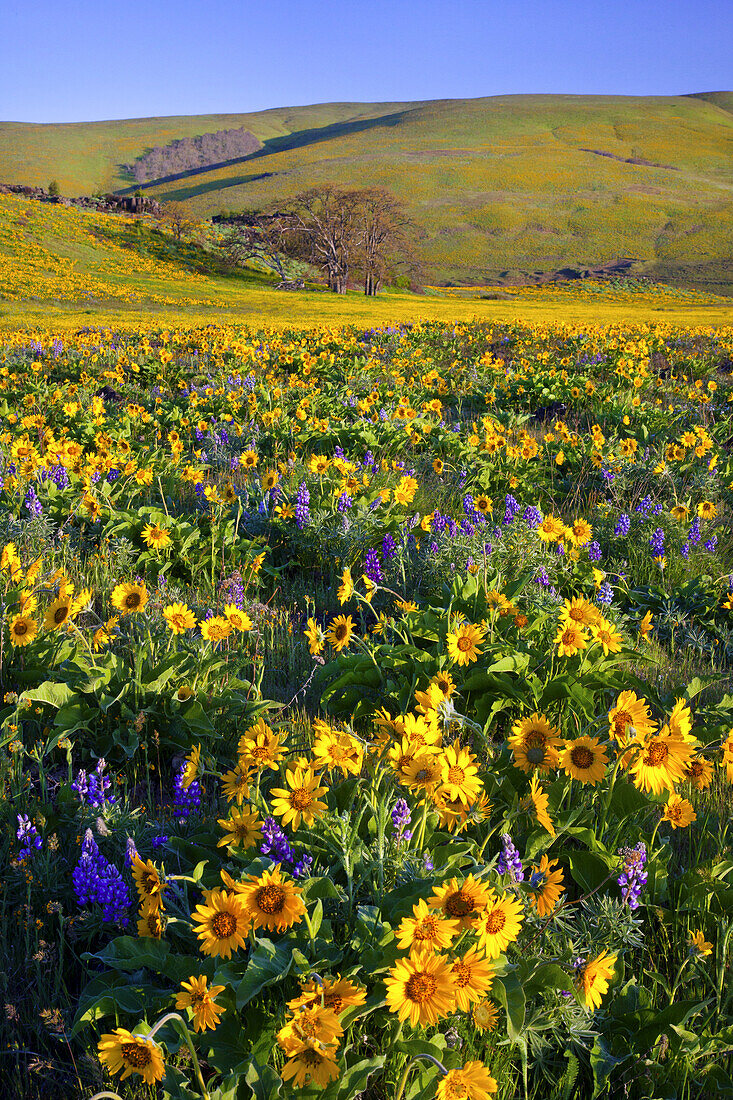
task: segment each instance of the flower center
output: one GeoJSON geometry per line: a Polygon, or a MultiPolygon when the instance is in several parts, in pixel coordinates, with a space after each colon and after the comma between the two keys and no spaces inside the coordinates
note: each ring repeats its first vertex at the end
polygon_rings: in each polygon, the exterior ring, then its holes
{"type": "Polygon", "coordinates": [[[68,615],[69,611],[69,605],[64,605],[56,610],[53,617],[56,624],[59,625],[64,622],[68,615]]]}
{"type": "Polygon", "coordinates": [[[584,609],[576,607],[569,612],[569,617],[576,622],[582,622],[584,618],[584,609]]]}
{"type": "Polygon", "coordinates": [[[258,889],[256,896],[256,903],[259,909],[266,914],[270,915],[282,912],[286,899],[286,893],[283,887],[272,883],[258,889]]]}
{"type": "Polygon", "coordinates": [[[450,768],[448,772],[448,782],[455,785],[461,785],[465,778],[465,770],[457,765],[450,768]]]}
{"type": "Polygon", "coordinates": [[[591,768],[594,762],[594,754],[586,747],[576,747],[571,751],[570,756],[573,763],[577,768],[585,770],[591,768]]]}
{"type": "Polygon", "coordinates": [[[495,935],[502,931],[506,923],[506,915],[503,910],[497,909],[487,915],[485,926],[486,932],[490,935],[495,935]]]}
{"type": "Polygon", "coordinates": [[[126,1043],[121,1046],[120,1052],[124,1061],[135,1068],[139,1069],[149,1065],[152,1059],[152,1055],[146,1044],[134,1043],[126,1043]]]}
{"type": "Polygon", "coordinates": [[[230,937],[235,933],[237,926],[236,918],[230,913],[226,912],[218,912],[211,921],[211,929],[217,939],[226,939],[230,937]]]}
{"type": "Polygon", "coordinates": [[[669,750],[665,744],[655,741],[649,747],[644,760],[644,763],[652,767],[659,767],[664,764],[669,754],[669,750]]]}
{"type": "Polygon", "coordinates": [[[312,804],[313,800],[312,795],[306,787],[293,790],[290,799],[290,803],[293,808],[300,811],[307,809],[312,804]]]}
{"type": "Polygon", "coordinates": [[[337,641],[342,641],[347,635],[347,628],[345,624],[340,624],[335,628],[334,635],[337,641]]]}
{"type": "Polygon", "coordinates": [[[22,621],[14,625],[14,632],[17,637],[25,635],[28,631],[28,624],[22,621]]]}
{"type": "Polygon", "coordinates": [[[468,965],[461,961],[456,961],[453,966],[453,973],[457,984],[459,988],[463,988],[470,983],[471,977],[471,969],[468,965]]]}
{"type": "Polygon", "coordinates": [[[544,745],[537,745],[529,748],[526,752],[528,762],[535,765],[544,763],[545,757],[545,750],[544,745]]]}
{"type": "Polygon", "coordinates": [[[693,761],[689,767],[689,772],[693,777],[698,778],[703,774],[703,766],[701,762],[697,761],[693,761]]]}
{"type": "Polygon", "coordinates": [[[431,940],[435,939],[438,930],[436,918],[432,916],[426,916],[420,923],[416,925],[414,932],[414,939],[420,941],[431,940]]]}
{"type": "Polygon", "coordinates": [[[448,898],[446,905],[446,911],[452,917],[462,918],[473,912],[475,908],[475,903],[473,898],[463,890],[459,890],[448,898]]]}
{"type": "Polygon", "coordinates": [[[470,636],[464,636],[459,637],[457,644],[458,649],[462,652],[467,652],[472,649],[473,645],[472,641],[470,636]]]}
{"type": "Polygon", "coordinates": [[[406,985],[405,991],[407,998],[416,1003],[422,1004],[431,998],[437,989],[437,983],[435,979],[431,974],[423,972],[416,972],[411,976],[406,985]]]}
{"type": "Polygon", "coordinates": [[[134,610],[140,605],[141,601],[140,593],[136,592],[130,592],[125,597],[124,604],[127,610],[134,610]]]}

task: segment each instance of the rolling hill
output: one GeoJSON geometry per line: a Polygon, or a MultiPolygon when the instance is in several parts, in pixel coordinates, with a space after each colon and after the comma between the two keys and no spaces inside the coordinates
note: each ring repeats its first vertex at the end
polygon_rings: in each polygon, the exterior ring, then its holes
{"type": "Polygon", "coordinates": [[[733,92],[715,92],[669,97],[514,96],[404,103],[333,104],[275,109],[258,113],[52,125],[0,123],[0,181],[43,185],[55,177],[66,195],[135,187],[122,167],[154,146],[226,128],[247,127],[264,144],[261,150],[218,167],[193,170],[174,180],[151,181],[143,188],[161,200],[183,200],[198,216],[261,206],[322,182],[384,185],[403,197],[424,233],[424,251],[432,281],[461,284],[520,280],[564,267],[591,267],[626,257],[634,260],[633,272],[672,282],[733,294],[733,92]]]}

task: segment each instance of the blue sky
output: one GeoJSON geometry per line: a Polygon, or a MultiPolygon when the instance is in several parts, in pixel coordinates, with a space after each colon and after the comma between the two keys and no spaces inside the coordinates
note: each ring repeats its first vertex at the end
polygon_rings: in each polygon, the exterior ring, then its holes
{"type": "Polygon", "coordinates": [[[0,120],[55,122],[186,114],[243,112],[271,107],[334,101],[392,101],[529,93],[664,95],[733,89],[733,3],[729,0],[466,0],[440,3],[429,0],[255,0],[146,0],[0,0],[0,120]]]}

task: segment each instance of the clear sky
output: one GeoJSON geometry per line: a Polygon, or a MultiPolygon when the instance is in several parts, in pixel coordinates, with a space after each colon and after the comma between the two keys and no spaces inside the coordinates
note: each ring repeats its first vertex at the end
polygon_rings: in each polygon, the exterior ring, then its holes
{"type": "Polygon", "coordinates": [[[528,93],[673,95],[700,91],[733,90],[733,0],[403,0],[47,0],[0,0],[0,120],[58,122],[188,114],[244,112],[272,107],[334,101],[395,101],[528,93]]]}

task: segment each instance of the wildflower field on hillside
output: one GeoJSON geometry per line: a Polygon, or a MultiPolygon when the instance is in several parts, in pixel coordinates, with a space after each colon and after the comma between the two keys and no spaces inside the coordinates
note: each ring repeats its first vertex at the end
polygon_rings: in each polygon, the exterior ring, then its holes
{"type": "Polygon", "coordinates": [[[733,1097],[733,848],[733,328],[480,321],[260,332],[226,325],[0,333],[0,764],[3,870],[0,888],[3,944],[0,1087],[3,1096],[193,1100],[439,1100],[733,1097]]]}

